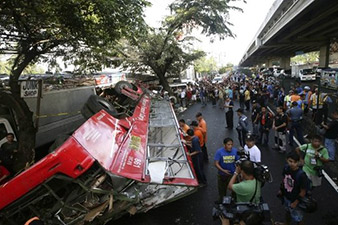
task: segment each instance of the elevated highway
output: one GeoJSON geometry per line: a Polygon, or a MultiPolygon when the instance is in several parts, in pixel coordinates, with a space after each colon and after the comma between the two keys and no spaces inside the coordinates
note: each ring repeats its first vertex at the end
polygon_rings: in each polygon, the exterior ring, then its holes
{"type": "Polygon", "coordinates": [[[290,68],[290,58],[298,54],[314,51],[320,51],[320,66],[327,67],[329,62],[330,45],[338,40],[338,0],[276,0],[267,15],[265,20],[259,29],[240,62],[240,66],[252,66],[264,64],[270,68],[274,62],[279,61],[279,65],[284,68],[290,68]]]}

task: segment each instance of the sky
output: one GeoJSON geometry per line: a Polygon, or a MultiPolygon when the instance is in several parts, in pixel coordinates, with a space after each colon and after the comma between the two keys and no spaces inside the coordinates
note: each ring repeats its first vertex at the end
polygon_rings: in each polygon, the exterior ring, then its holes
{"type": "MultiPolygon", "coordinates": [[[[219,67],[230,63],[237,65],[239,62],[258,31],[272,5],[275,0],[247,0],[246,4],[241,1],[235,1],[231,4],[242,8],[244,12],[232,11],[230,13],[230,21],[234,25],[230,28],[236,36],[236,39],[230,38],[220,41],[218,40],[213,43],[206,37],[202,35],[197,36],[202,42],[197,44],[196,48],[203,50],[210,56],[214,57],[219,67]]],[[[145,10],[146,22],[151,26],[156,27],[160,27],[160,22],[165,16],[169,14],[168,5],[174,0],[149,0],[153,5],[145,10]]]]}

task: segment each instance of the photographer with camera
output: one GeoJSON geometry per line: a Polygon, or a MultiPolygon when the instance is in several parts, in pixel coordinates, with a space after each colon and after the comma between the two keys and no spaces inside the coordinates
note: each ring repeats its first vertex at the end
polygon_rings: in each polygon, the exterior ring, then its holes
{"type": "Polygon", "coordinates": [[[253,162],[252,162],[248,160],[244,160],[238,165],[236,165],[236,169],[230,181],[228,186],[229,190],[230,190],[236,193],[236,201],[237,203],[244,202],[260,203],[261,191],[261,182],[256,179],[254,175],[255,170],[253,162]],[[241,180],[241,181],[242,182],[236,183],[237,178],[240,174],[241,180]]]}
{"type": "MultiPolygon", "coordinates": [[[[261,191],[261,182],[256,179],[254,175],[255,171],[253,162],[247,160],[240,161],[236,165],[236,169],[229,183],[228,188],[232,191],[236,193],[236,197],[235,204],[242,203],[244,204],[243,207],[247,207],[247,210],[245,210],[241,213],[233,218],[231,221],[236,222],[241,225],[260,225],[264,219],[261,212],[254,212],[254,210],[250,211],[250,205],[252,208],[252,204],[256,204],[260,203],[261,191]],[[235,183],[240,175],[241,180],[239,183],[235,183]]],[[[220,218],[222,222],[222,225],[230,224],[230,220],[227,216],[222,214],[220,218]]]]}
{"type": "Polygon", "coordinates": [[[329,162],[329,156],[328,151],[322,144],[322,138],[318,135],[314,135],[311,140],[311,143],[305,144],[300,146],[295,149],[299,156],[301,157],[300,151],[302,151],[304,155],[304,157],[300,159],[302,166],[303,164],[303,169],[306,174],[312,182],[312,187],[317,187],[321,185],[322,176],[323,176],[322,172],[323,164],[329,162]]]}

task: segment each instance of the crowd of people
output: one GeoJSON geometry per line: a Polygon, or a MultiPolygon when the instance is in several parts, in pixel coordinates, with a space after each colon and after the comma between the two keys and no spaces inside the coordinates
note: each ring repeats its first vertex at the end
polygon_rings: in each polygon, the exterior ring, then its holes
{"type": "MultiPolygon", "coordinates": [[[[258,75],[249,77],[239,73],[234,73],[219,84],[213,84],[208,80],[203,80],[197,85],[188,86],[188,91],[194,88],[198,100],[204,108],[210,101],[213,107],[218,107],[225,112],[226,129],[237,129],[238,142],[248,158],[240,163],[239,149],[234,147],[234,141],[230,138],[225,138],[222,147],[216,151],[214,158],[214,164],[218,171],[217,177],[219,197],[216,203],[220,204],[229,191],[236,202],[249,202],[258,203],[261,199],[260,184],[254,176],[254,165],[261,162],[261,151],[258,146],[269,148],[269,135],[274,135],[274,145],[273,149],[286,154],[286,166],[282,169],[283,177],[279,193],[286,210],[285,223],[276,222],[275,224],[290,224],[292,220],[299,224],[304,224],[303,219],[304,214],[299,205],[304,197],[314,188],[320,186],[322,177],[321,171],[325,163],[334,162],[335,158],[335,142],[338,137],[338,109],[334,109],[329,122],[328,107],[333,101],[327,93],[319,93],[317,87],[302,86],[298,82],[287,94],[278,81],[265,79],[258,75]],[[310,118],[317,128],[320,135],[313,135],[307,139],[304,138],[304,117],[310,118]],[[234,110],[237,114],[237,123],[234,127],[234,110]],[[238,100],[239,106],[236,110],[234,106],[238,100]]],[[[203,170],[203,162],[208,161],[208,157],[206,145],[207,130],[205,121],[199,111],[196,116],[196,121],[192,121],[189,127],[182,118],[180,122],[180,126],[186,135],[184,137],[193,160],[193,164],[196,171],[197,177],[202,186],[206,185],[207,179],[203,170]]],[[[222,217],[222,224],[228,224],[227,218],[222,217]]],[[[245,217],[241,222],[245,223],[245,217]]]]}

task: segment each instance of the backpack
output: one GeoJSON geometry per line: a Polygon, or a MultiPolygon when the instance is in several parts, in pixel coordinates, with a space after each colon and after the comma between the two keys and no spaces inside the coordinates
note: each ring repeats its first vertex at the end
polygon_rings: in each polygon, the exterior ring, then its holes
{"type": "MultiPolygon", "coordinates": [[[[317,201],[313,198],[312,197],[311,191],[312,187],[312,182],[305,173],[302,169],[299,169],[296,174],[295,177],[295,181],[296,183],[300,183],[300,178],[303,173],[304,173],[306,178],[305,182],[306,182],[305,186],[306,192],[305,196],[301,199],[299,199],[299,202],[298,207],[302,210],[306,212],[311,213],[315,212],[317,209],[317,201]]],[[[289,167],[288,165],[284,168],[285,172],[289,167]]]]}

